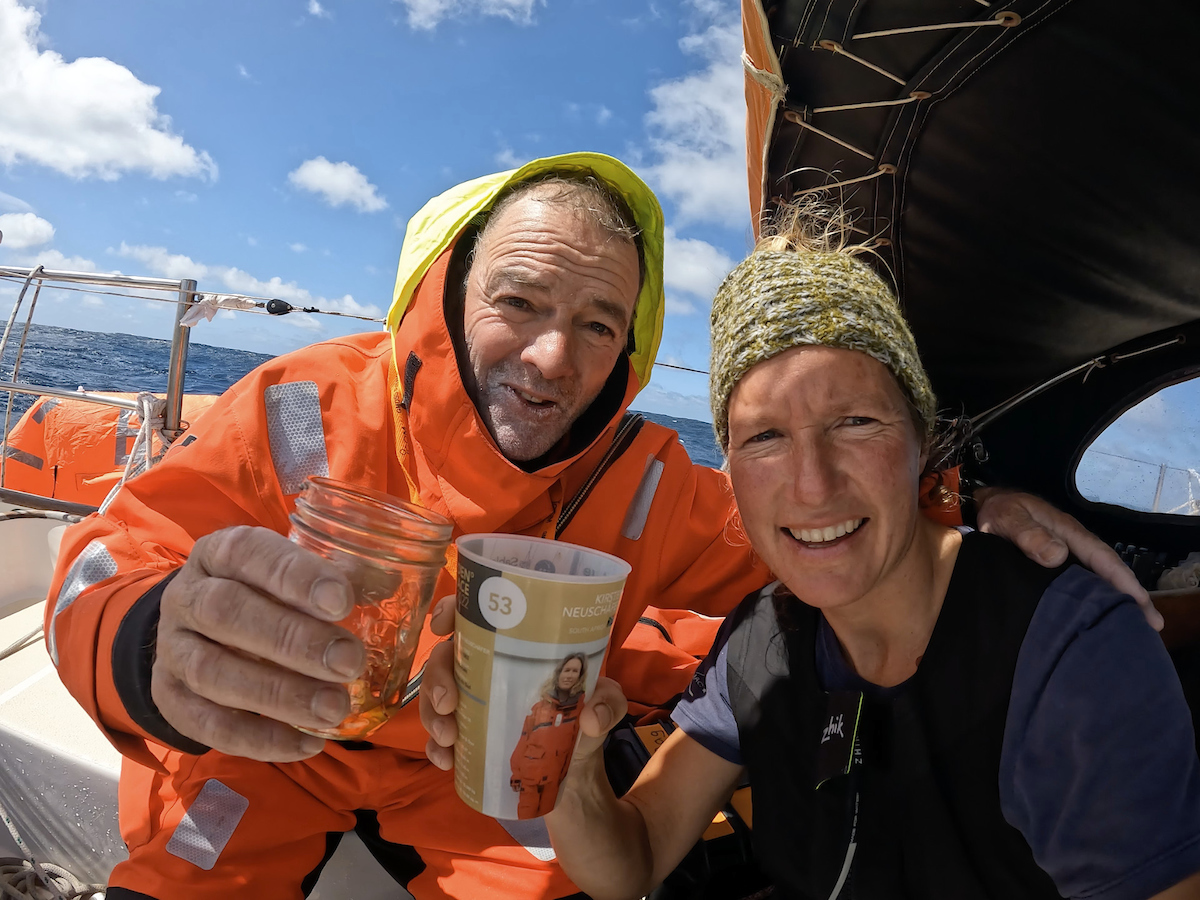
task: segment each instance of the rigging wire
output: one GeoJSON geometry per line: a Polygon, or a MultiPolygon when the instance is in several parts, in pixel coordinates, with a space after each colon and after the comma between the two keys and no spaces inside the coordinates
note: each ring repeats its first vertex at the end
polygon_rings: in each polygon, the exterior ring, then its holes
{"type": "MultiPolygon", "coordinates": [[[[382,323],[385,319],[309,306],[298,306],[279,299],[232,293],[215,293],[211,291],[186,291],[172,290],[173,295],[190,294],[194,302],[208,295],[235,297],[255,301],[255,309],[235,310],[252,314],[277,316],[286,312],[294,311],[357,319],[363,321],[382,323]],[[270,304],[279,304],[288,308],[277,312],[271,312],[268,308],[270,304]]],[[[189,303],[177,296],[167,297],[154,296],[117,291],[101,290],[88,287],[83,288],[53,284],[50,288],[58,290],[142,300],[178,305],[189,303]]],[[[0,273],[0,281],[23,283],[26,279],[16,276],[0,273]]]]}
{"type": "MultiPolygon", "coordinates": [[[[239,309],[228,307],[233,311],[251,314],[276,317],[282,313],[269,311],[267,306],[272,303],[283,304],[289,307],[288,311],[297,311],[350,318],[382,324],[385,320],[383,319],[309,307],[296,307],[275,298],[259,298],[251,295],[235,294],[222,294],[218,295],[256,300],[256,309],[239,309]]],[[[136,294],[119,291],[112,291],[56,285],[51,285],[52,290],[58,290],[142,300],[178,305],[185,302],[171,297],[160,297],[136,294]]],[[[708,371],[690,367],[658,362],[654,362],[655,366],[704,375],[709,375],[708,371]]],[[[23,284],[26,279],[0,273],[0,281],[13,281],[23,284]]],[[[182,292],[191,293],[194,298],[201,298],[207,295],[202,291],[182,292]]]]}

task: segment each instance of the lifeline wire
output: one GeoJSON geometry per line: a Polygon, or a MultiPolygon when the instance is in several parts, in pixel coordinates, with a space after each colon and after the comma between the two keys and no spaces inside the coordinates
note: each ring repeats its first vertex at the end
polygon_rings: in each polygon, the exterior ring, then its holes
{"type": "MultiPolygon", "coordinates": [[[[55,285],[52,289],[126,298],[146,300],[177,305],[186,302],[173,298],[131,294],[122,292],[96,290],[55,285]]],[[[368,322],[383,323],[383,319],[312,308],[293,307],[297,311],[352,318],[368,322]]],[[[707,371],[687,367],[655,362],[656,366],[707,375],[707,371]]],[[[273,316],[264,309],[240,309],[235,311],[258,315],[273,316]]],[[[20,281],[12,276],[0,275],[0,280],[20,281]]],[[[259,299],[244,295],[219,295],[243,297],[247,299],[259,299]]],[[[193,296],[204,297],[203,292],[195,291],[193,296]]]]}
{"type": "MultiPolygon", "coordinates": [[[[182,304],[190,304],[191,301],[170,297],[162,297],[134,294],[116,291],[107,291],[90,288],[69,287],[64,285],[54,285],[53,289],[57,290],[153,301],[177,305],[182,304]]],[[[311,306],[305,307],[289,304],[294,311],[349,318],[365,321],[383,323],[384,319],[331,310],[326,310],[311,306]]],[[[261,315],[273,315],[265,310],[266,303],[277,298],[256,297],[251,295],[220,294],[224,297],[237,297],[255,301],[256,308],[238,311],[261,315]]],[[[197,290],[189,292],[173,290],[174,294],[191,294],[193,298],[203,298],[207,292],[197,290]]],[[[18,276],[0,274],[0,280],[15,282],[24,281],[18,276]]]]}

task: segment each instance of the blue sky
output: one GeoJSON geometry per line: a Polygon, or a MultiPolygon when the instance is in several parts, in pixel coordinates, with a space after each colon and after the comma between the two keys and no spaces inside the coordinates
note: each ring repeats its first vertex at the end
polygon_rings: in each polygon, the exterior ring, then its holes
{"type": "MultiPolygon", "coordinates": [[[[380,315],[389,299],[405,221],[426,199],[457,182],[541,156],[583,148],[626,159],[658,192],[668,220],[667,272],[668,316],[660,360],[707,369],[707,312],[712,291],[749,244],[739,26],[736,3],[726,0],[282,0],[188,3],[177,0],[0,0],[0,263],[198,279],[201,290],[241,292],[367,315],[380,315]]],[[[319,339],[373,326],[351,320],[293,315],[281,320],[225,312],[194,329],[193,340],[276,354],[319,339]]],[[[173,310],[162,304],[61,294],[43,296],[38,319],[46,324],[167,336],[173,310]]],[[[658,369],[640,405],[681,416],[708,418],[704,377],[658,369]]]]}
{"type": "Polygon", "coordinates": [[[1195,515],[1200,512],[1200,379],[1192,379],[1160,390],[1128,410],[1096,438],[1082,458],[1077,472],[1076,483],[1082,495],[1089,499],[1118,504],[1135,509],[1151,511],[1158,493],[1158,511],[1195,515]]]}

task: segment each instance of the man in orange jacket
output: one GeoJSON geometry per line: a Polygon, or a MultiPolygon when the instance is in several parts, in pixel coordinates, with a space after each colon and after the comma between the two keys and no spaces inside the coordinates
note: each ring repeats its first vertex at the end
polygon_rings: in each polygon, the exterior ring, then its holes
{"type": "MultiPolygon", "coordinates": [[[[454,520],[456,533],[494,531],[563,538],[621,556],[634,567],[613,627],[607,671],[642,706],[665,703],[682,690],[715,631],[715,619],[770,578],[731,524],[731,494],[721,473],[692,465],[673,431],[626,417],[626,409],[650,374],[663,319],[661,213],[651,191],[620,162],[595,154],[572,154],[461,185],[432,201],[408,224],[388,332],[329,341],[268,362],[230,389],[151,471],[125,484],[108,509],[67,531],[47,609],[47,643],[63,681],[125,757],[120,788],[121,828],[131,856],[111,873],[109,900],[294,897],[308,894],[343,833],[355,828],[388,871],[416,897],[561,898],[577,891],[557,867],[543,829],[482,817],[455,798],[451,777],[425,758],[426,734],[412,704],[362,742],[324,742],[295,730],[337,724],[350,709],[345,684],[364,667],[363,646],[337,624],[351,607],[346,582],[334,567],[285,539],[296,496],[308,475],[329,475],[411,499],[454,520]]],[[[1029,518],[1056,516],[1042,504],[1009,496],[980,511],[1034,554],[1066,553],[1065,546],[1029,518]]],[[[1054,521],[1080,557],[1120,567],[1065,516],[1054,521]]],[[[420,641],[415,672],[440,642],[427,622],[420,641]]],[[[429,694],[430,721],[445,710],[446,686],[438,683],[429,694]]],[[[454,593],[453,561],[439,580],[439,597],[454,593]]]]}

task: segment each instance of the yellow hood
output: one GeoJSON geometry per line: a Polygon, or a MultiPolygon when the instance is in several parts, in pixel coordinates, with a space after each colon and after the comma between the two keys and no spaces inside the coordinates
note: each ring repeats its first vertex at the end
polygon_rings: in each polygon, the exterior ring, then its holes
{"type": "Polygon", "coordinates": [[[612,157],[594,153],[572,153],[533,161],[517,169],[486,176],[460,184],[429,201],[408,222],[401,252],[393,298],[386,320],[389,331],[396,331],[416,289],[429,267],[451,244],[473,217],[491,207],[499,193],[510,183],[524,181],[550,171],[578,170],[594,174],[617,192],[629,206],[642,233],[646,271],[633,322],[636,349],[630,360],[642,388],[648,383],[653,363],[661,340],[664,314],[663,271],[664,226],[661,208],[649,187],[624,164],[612,157]]]}

